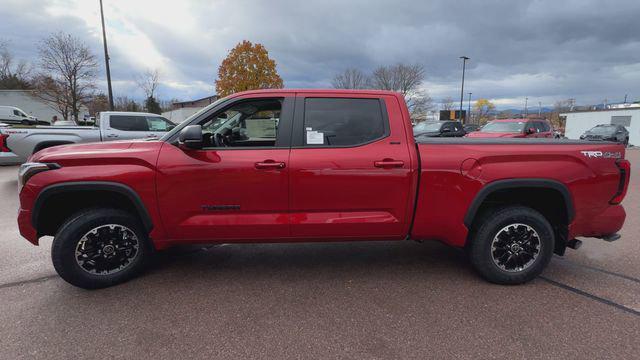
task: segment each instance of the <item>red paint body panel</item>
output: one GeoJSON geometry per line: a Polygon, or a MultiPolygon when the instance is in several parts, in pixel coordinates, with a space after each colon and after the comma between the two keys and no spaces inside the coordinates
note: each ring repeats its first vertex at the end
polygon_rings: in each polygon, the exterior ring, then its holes
{"type": "Polygon", "coordinates": [[[43,189],[54,184],[84,181],[108,181],[126,185],[136,191],[154,224],[150,236],[158,249],[181,243],[368,240],[433,239],[455,246],[464,246],[469,232],[463,221],[475,197],[484,186],[498,180],[531,178],[550,179],[564,184],[569,191],[575,210],[575,218],[569,226],[569,237],[607,235],[620,230],[625,217],[623,206],[608,204],[618,189],[620,173],[613,158],[585,156],[582,151],[618,152],[624,157],[623,146],[605,143],[534,144],[451,142],[415,144],[408,112],[401,95],[382,91],[299,90],[267,90],[235,94],[233,98],[280,97],[325,97],[376,98],[384,101],[389,122],[388,136],[364,145],[345,148],[318,148],[290,147],[283,148],[186,150],[168,142],[156,141],[117,142],[60,146],[39,151],[29,161],[58,163],[62,168],[35,174],[20,192],[21,205],[18,221],[21,234],[36,245],[39,236],[31,221],[31,213],[36,199],[43,189]],[[270,161],[285,163],[284,168],[264,168],[255,164],[270,161]],[[393,161],[396,167],[381,167],[374,165],[381,160],[393,161]]]}

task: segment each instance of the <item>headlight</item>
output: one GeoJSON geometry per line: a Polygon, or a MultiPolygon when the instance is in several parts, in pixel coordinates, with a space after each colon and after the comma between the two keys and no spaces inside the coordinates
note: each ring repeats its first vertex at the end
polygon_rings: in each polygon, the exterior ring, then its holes
{"type": "Polygon", "coordinates": [[[24,186],[31,177],[38,173],[49,170],[61,168],[58,164],[52,163],[45,163],[29,162],[21,165],[19,171],[18,175],[18,179],[19,191],[24,186]]]}

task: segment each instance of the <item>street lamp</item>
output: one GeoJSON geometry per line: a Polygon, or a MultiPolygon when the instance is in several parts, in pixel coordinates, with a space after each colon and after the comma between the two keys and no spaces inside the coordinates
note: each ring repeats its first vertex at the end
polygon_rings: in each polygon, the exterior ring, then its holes
{"type": "Polygon", "coordinates": [[[460,119],[463,124],[464,120],[462,116],[463,106],[464,86],[465,73],[466,65],[466,61],[470,59],[471,58],[464,56],[459,57],[463,60],[462,81],[461,89],[460,104],[460,109],[459,107],[460,113],[460,119]]]}
{"type": "Polygon", "coordinates": [[[104,52],[106,71],[108,94],[109,107],[112,112],[114,110],[114,106],[112,89],[110,71],[109,63],[109,59],[107,47],[107,42],[105,28],[102,0],[100,0],[100,10],[102,26],[103,42],[104,48],[104,52]]]}
{"type": "Polygon", "coordinates": [[[468,106],[467,119],[471,120],[471,117],[470,104],[472,92],[469,92],[468,95],[469,95],[468,98],[468,106]]]}

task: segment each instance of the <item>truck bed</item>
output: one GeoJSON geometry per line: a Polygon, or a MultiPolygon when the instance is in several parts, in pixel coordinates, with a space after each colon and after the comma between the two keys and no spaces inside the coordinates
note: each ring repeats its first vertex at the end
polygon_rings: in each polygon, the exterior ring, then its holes
{"type": "MultiPolygon", "coordinates": [[[[572,227],[569,231],[569,236],[596,236],[595,227],[601,232],[608,218],[610,209],[609,202],[619,188],[620,172],[615,160],[624,158],[625,149],[622,145],[611,142],[594,142],[579,140],[535,139],[417,138],[416,145],[420,158],[420,176],[417,204],[447,204],[446,208],[417,205],[412,237],[428,239],[445,239],[449,243],[454,239],[463,244],[471,224],[466,221],[467,213],[480,190],[490,183],[515,181],[535,187],[536,181],[551,183],[561,191],[567,191],[567,200],[576,211],[572,227]],[[579,234],[571,231],[580,228],[579,234]]],[[[615,228],[618,224],[612,221],[610,227],[615,228]]]]}

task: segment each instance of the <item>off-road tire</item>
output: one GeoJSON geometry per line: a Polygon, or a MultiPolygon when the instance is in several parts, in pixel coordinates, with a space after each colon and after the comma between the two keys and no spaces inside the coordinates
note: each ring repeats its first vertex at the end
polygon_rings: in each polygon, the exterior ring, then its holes
{"type": "Polygon", "coordinates": [[[92,208],[77,213],[70,217],[58,230],[53,240],[51,254],[54,267],[59,276],[72,285],[86,289],[94,289],[112,286],[126,281],[139,274],[144,268],[152,254],[153,249],[144,228],[136,217],[122,210],[99,208],[92,208]],[[135,256],[131,256],[128,263],[114,273],[93,274],[83,269],[77,260],[77,247],[82,238],[94,229],[112,224],[123,227],[134,233],[138,243],[135,256]]]}
{"type": "Polygon", "coordinates": [[[548,264],[552,257],[554,248],[554,232],[548,220],[541,214],[535,210],[524,206],[509,206],[488,211],[484,213],[473,230],[468,250],[470,261],[475,270],[486,280],[493,283],[509,285],[526,283],[541,274],[548,264]],[[515,269],[507,271],[503,269],[494,261],[495,253],[492,244],[497,235],[504,229],[513,224],[523,224],[534,230],[539,240],[540,248],[534,260],[525,268],[519,271],[515,269]]]}

